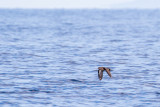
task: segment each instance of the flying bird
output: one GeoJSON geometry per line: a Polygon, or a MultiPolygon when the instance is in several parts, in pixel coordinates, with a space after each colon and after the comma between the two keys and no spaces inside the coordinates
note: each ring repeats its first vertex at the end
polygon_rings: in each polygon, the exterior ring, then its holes
{"type": "Polygon", "coordinates": [[[112,77],[111,72],[110,74],[111,69],[110,68],[102,67],[98,67],[98,74],[99,80],[102,80],[103,76],[103,71],[105,70],[110,77],[112,77]]]}

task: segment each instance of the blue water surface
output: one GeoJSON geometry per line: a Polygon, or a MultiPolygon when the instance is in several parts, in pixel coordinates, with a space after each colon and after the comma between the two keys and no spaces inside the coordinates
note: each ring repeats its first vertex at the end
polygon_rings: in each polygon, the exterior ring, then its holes
{"type": "Polygon", "coordinates": [[[46,10],[42,10],[8,9],[0,9],[0,106],[10,107],[56,107],[120,107],[150,107],[160,107],[160,26],[160,10],[99,10],[93,9],[89,10],[85,9],[79,10],[66,10],[62,9],[46,10]],[[103,78],[100,82],[97,75],[97,68],[101,66],[109,67],[113,70],[111,72],[113,77],[111,79],[105,72],[103,78]]]}

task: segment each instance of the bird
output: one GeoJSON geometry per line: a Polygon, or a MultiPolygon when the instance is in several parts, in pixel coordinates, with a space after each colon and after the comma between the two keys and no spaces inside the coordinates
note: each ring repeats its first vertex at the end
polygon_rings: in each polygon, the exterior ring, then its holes
{"type": "Polygon", "coordinates": [[[106,67],[98,67],[98,74],[99,80],[102,80],[103,76],[103,71],[105,70],[110,77],[112,77],[111,72],[110,74],[111,69],[106,67]]]}

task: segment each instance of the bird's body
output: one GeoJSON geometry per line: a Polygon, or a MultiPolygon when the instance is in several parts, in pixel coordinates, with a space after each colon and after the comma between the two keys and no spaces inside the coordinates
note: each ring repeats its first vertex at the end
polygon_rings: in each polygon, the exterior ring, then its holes
{"type": "Polygon", "coordinates": [[[103,78],[103,71],[105,70],[110,77],[112,77],[111,72],[110,74],[110,69],[105,67],[98,67],[98,76],[100,80],[103,78]]]}

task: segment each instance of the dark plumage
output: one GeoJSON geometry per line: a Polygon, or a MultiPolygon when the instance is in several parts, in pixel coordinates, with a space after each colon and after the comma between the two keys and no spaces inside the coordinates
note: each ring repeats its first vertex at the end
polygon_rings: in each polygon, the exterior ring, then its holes
{"type": "Polygon", "coordinates": [[[98,76],[101,81],[103,77],[103,71],[105,70],[110,77],[112,77],[112,76],[110,72],[111,70],[109,68],[103,67],[98,67],[98,76]]]}

